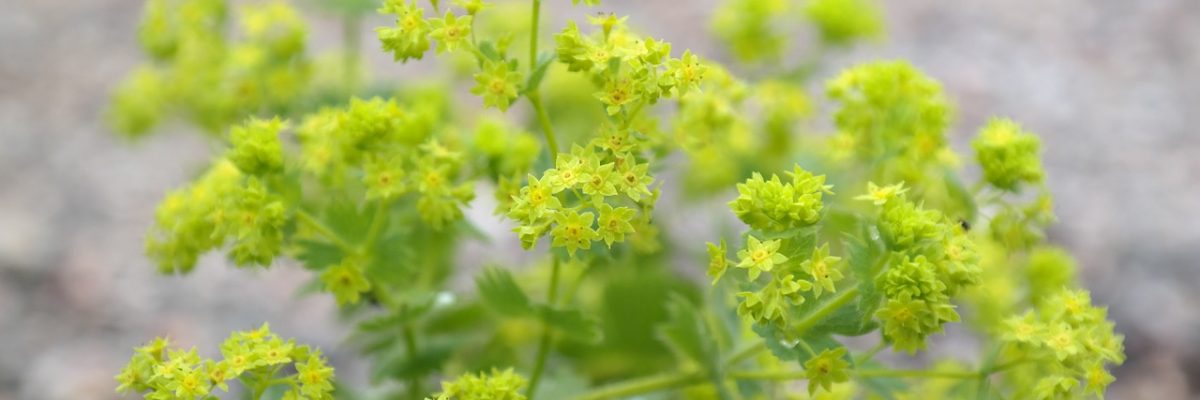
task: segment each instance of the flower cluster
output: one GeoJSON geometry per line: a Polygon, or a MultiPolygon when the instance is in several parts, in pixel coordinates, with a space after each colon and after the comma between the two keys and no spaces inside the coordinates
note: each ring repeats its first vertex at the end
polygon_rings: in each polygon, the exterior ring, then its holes
{"type": "Polygon", "coordinates": [[[225,0],[149,0],[138,33],[144,50],[153,61],[137,69],[114,93],[109,117],[117,131],[132,136],[140,136],[149,132],[169,113],[176,110],[216,135],[232,122],[264,110],[277,112],[290,108],[308,87],[312,69],[305,53],[306,26],[294,9],[282,2],[248,5],[240,9],[240,34],[237,42],[225,39],[228,7],[225,0]]]}
{"type": "Polygon", "coordinates": [[[896,349],[913,352],[925,348],[925,339],[929,334],[941,332],[943,323],[959,321],[959,317],[950,297],[980,280],[979,256],[973,240],[958,223],[949,220],[936,210],[928,210],[908,200],[902,183],[881,187],[869,182],[868,193],[856,198],[874,203],[879,209],[878,228],[884,241],[892,252],[889,267],[878,275],[875,283],[885,298],[885,303],[875,314],[883,322],[883,333],[896,349]]]}
{"type": "Polygon", "coordinates": [[[848,46],[859,40],[879,38],[883,32],[882,12],[875,0],[810,0],[801,5],[785,0],[727,0],[714,14],[712,25],[715,35],[725,43],[736,59],[745,62],[778,61],[790,44],[789,38],[797,35],[783,26],[789,16],[803,15],[816,29],[823,45],[834,46],[848,46]]]}
{"type": "Polygon", "coordinates": [[[1043,175],[1040,157],[1040,142],[1036,136],[1026,132],[1014,121],[1001,118],[993,118],[981,130],[978,137],[972,142],[979,163],[983,170],[983,174],[988,183],[999,189],[1012,191],[1022,184],[1036,184],[1042,181],[1043,175]]]}
{"type": "Polygon", "coordinates": [[[525,248],[532,248],[539,238],[549,232],[553,238],[551,246],[564,248],[572,255],[579,249],[590,249],[593,241],[603,241],[609,248],[615,243],[625,241],[626,236],[650,226],[650,214],[657,196],[651,189],[653,178],[649,174],[649,164],[640,160],[621,145],[631,138],[605,144],[604,138],[597,138],[586,147],[576,145],[570,153],[559,154],[554,168],[546,170],[541,177],[529,176],[527,184],[513,196],[506,215],[522,224],[516,229],[525,248]]]}
{"type": "MultiPolygon", "coordinates": [[[[675,144],[690,156],[691,163],[698,167],[688,168],[685,177],[689,189],[710,192],[722,190],[743,177],[740,170],[742,158],[759,157],[764,151],[753,146],[755,137],[747,111],[743,109],[752,92],[752,87],[734,77],[726,70],[715,64],[710,64],[706,79],[699,90],[690,92],[679,99],[679,108],[672,121],[675,144]]],[[[778,107],[764,107],[768,109],[775,109],[778,107]]]]}
{"type": "Polygon", "coordinates": [[[216,390],[229,391],[229,382],[240,380],[248,389],[261,393],[271,386],[286,385],[290,388],[284,393],[283,399],[306,400],[332,400],[334,371],[327,363],[320,350],[304,345],[297,345],[294,340],[284,340],[270,331],[266,323],[258,329],[234,333],[220,346],[222,360],[200,358],[196,350],[171,349],[169,339],[158,338],[136,349],[129,362],[115,378],[119,383],[117,393],[142,393],[147,399],[208,399],[216,390]],[[288,367],[293,367],[296,373],[279,375],[288,367]]]}
{"type": "Polygon", "coordinates": [[[502,371],[493,370],[489,373],[465,374],[452,381],[442,382],[442,391],[427,400],[469,400],[478,399],[501,400],[525,400],[525,396],[519,391],[526,385],[525,378],[514,372],[511,368],[502,371]]]}
{"type": "Polygon", "coordinates": [[[1012,347],[1005,356],[1030,361],[1009,374],[1010,379],[1033,381],[1026,385],[1019,385],[1027,390],[1026,397],[1044,399],[1067,398],[1086,393],[1102,396],[1105,389],[1114,379],[1107,369],[1110,364],[1120,365],[1124,360],[1123,336],[1114,333],[1113,324],[1107,320],[1107,309],[1093,306],[1088,291],[1063,289],[1048,298],[1033,311],[1010,317],[1004,321],[1001,339],[1012,347]]]}
{"type": "Polygon", "coordinates": [[[601,30],[590,35],[583,34],[575,23],[571,22],[566,28],[555,36],[558,59],[572,71],[583,72],[600,84],[601,90],[594,94],[595,98],[602,102],[609,115],[622,114],[622,119],[629,120],[636,116],[644,106],[654,104],[661,98],[682,96],[698,88],[709,68],[688,50],[679,58],[671,58],[671,44],[648,37],[640,37],[628,31],[623,20],[611,16],[593,19],[593,24],[600,26],[601,30]]]}
{"type": "Polygon", "coordinates": [[[824,42],[833,45],[847,45],[857,40],[877,38],[882,34],[883,28],[881,13],[874,1],[870,0],[814,0],[807,3],[804,10],[806,15],[818,29],[824,42]]]}
{"type": "Polygon", "coordinates": [[[286,211],[281,199],[269,191],[263,181],[241,171],[231,161],[223,160],[217,162],[204,176],[190,186],[170,193],[158,208],[154,225],[146,239],[147,254],[155,261],[162,272],[189,272],[194,266],[199,256],[211,250],[230,244],[229,257],[241,266],[268,265],[280,251],[286,211]]]}
{"type": "Polygon", "coordinates": [[[390,202],[411,191],[418,195],[417,204],[422,219],[437,229],[461,218],[461,207],[474,198],[473,184],[459,180],[465,161],[461,152],[439,139],[449,139],[434,135],[438,110],[418,107],[405,108],[395,101],[373,98],[369,100],[352,99],[348,108],[342,110],[326,109],[308,117],[297,130],[301,145],[304,166],[331,186],[343,187],[348,177],[360,176],[367,200],[390,202]]]}
{"type": "Polygon", "coordinates": [[[957,162],[957,158],[947,145],[945,133],[951,119],[951,108],[938,83],[904,61],[888,61],[864,64],[844,71],[827,84],[827,94],[841,106],[833,117],[839,133],[832,138],[833,154],[837,157],[875,163],[879,169],[876,176],[889,180],[903,180],[923,187],[930,176],[939,176],[929,172],[957,162]]]}
{"type": "MultiPolygon", "coordinates": [[[[746,247],[737,252],[738,262],[733,266],[747,270],[749,281],[757,290],[740,292],[739,314],[761,324],[786,327],[790,317],[806,301],[805,292],[811,292],[812,299],[817,299],[824,293],[836,293],[835,283],[843,278],[841,258],[830,255],[828,244],[813,246],[808,235],[793,229],[815,225],[821,218],[822,193],[831,193],[829,185],[825,185],[825,175],[816,176],[796,165],[790,174],[793,178],[791,183],[783,184],[777,176],[766,182],[758,172],[745,183],[739,185],[739,198],[729,203],[730,208],[754,230],[746,236],[746,247]],[[759,283],[759,277],[764,273],[770,274],[766,283],[759,283]]],[[[710,266],[708,274],[714,278],[714,284],[722,277],[728,264],[724,242],[720,246],[709,244],[710,266]]]]}
{"type": "Polygon", "coordinates": [[[796,165],[793,171],[788,173],[791,182],[784,183],[778,175],[774,175],[768,180],[756,172],[746,181],[737,185],[739,196],[729,203],[729,207],[741,220],[752,228],[767,231],[777,231],[813,225],[820,219],[823,205],[821,196],[832,193],[830,185],[825,185],[825,175],[816,176],[796,165]]]}

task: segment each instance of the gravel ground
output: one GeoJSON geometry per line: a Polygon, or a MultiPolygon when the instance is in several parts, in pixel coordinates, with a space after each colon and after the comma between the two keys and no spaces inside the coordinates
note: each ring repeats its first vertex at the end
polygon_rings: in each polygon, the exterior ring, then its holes
{"type": "MultiPolygon", "coordinates": [[[[1044,137],[1047,170],[1061,220],[1051,233],[1054,241],[1069,247],[1080,260],[1085,282],[1127,336],[1128,363],[1119,369],[1109,399],[1200,399],[1200,267],[1200,155],[1200,139],[1188,114],[1200,110],[1200,2],[1192,0],[991,0],[964,2],[911,0],[888,3],[889,40],[830,57],[823,76],[853,63],[876,58],[906,58],[941,81],[960,109],[955,141],[961,150],[978,125],[995,113],[1013,117],[1044,137]]],[[[189,278],[157,276],[142,254],[142,235],[163,192],[184,183],[209,156],[209,146],[182,125],[140,144],[121,143],[99,123],[110,90],[140,59],[134,36],[140,0],[17,0],[0,7],[0,151],[0,395],[0,399],[101,399],[111,397],[112,377],[128,356],[128,349],[155,335],[169,334],[181,342],[212,348],[230,329],[244,329],[266,319],[283,332],[327,349],[336,347],[343,336],[328,295],[296,299],[294,293],[307,276],[293,267],[250,273],[226,268],[219,257],[207,257],[189,278]]],[[[711,39],[697,29],[705,27],[715,0],[610,0],[603,9],[633,14],[629,22],[674,43],[711,57],[722,57],[711,39]]],[[[316,18],[313,37],[318,46],[337,42],[338,28],[331,18],[316,18]]],[[[333,352],[340,373],[353,375],[362,368],[345,351],[333,352]]],[[[366,45],[372,69],[390,68],[389,59],[366,45]]],[[[554,0],[551,11],[567,10],[566,0],[554,0]]],[[[374,43],[364,28],[365,43],[374,43]]]]}

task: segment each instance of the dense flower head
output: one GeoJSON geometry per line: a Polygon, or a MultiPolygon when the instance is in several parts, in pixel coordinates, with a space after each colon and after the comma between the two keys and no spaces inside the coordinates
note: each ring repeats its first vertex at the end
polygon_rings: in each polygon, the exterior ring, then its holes
{"type": "Polygon", "coordinates": [[[240,380],[246,385],[267,387],[275,385],[290,385],[291,388],[285,398],[301,398],[313,400],[332,400],[334,370],[328,367],[319,350],[296,344],[294,340],[284,340],[272,332],[267,324],[263,324],[259,329],[232,333],[221,345],[222,360],[207,359],[200,356],[195,348],[187,350],[167,348],[170,344],[167,340],[159,338],[136,350],[130,361],[115,378],[119,382],[117,393],[140,393],[149,399],[192,399],[207,398],[218,390],[228,391],[228,381],[240,380]],[[280,374],[284,366],[293,366],[296,374],[280,374]]]}
{"type": "Polygon", "coordinates": [[[774,61],[780,57],[787,43],[787,34],[778,27],[778,16],[787,14],[789,2],[782,0],[742,0],[740,1],[727,1],[715,12],[712,24],[715,35],[726,44],[737,59],[747,62],[774,61]]]}
{"type": "Polygon", "coordinates": [[[1014,121],[1003,118],[993,118],[981,130],[978,136],[972,143],[978,161],[983,170],[984,178],[992,185],[1000,189],[1014,191],[1022,184],[1036,184],[1041,182],[1044,175],[1040,159],[1040,142],[1037,136],[1026,132],[1014,121]]]}
{"type": "Polygon", "coordinates": [[[880,232],[889,245],[898,250],[911,249],[941,238],[945,231],[942,214],[937,210],[926,209],[902,197],[898,197],[883,204],[880,209],[879,224],[880,232]]]}
{"type": "Polygon", "coordinates": [[[242,125],[234,126],[230,132],[230,143],[232,148],[228,157],[242,172],[252,175],[260,175],[277,172],[283,168],[283,153],[279,135],[284,126],[283,122],[277,118],[270,120],[257,120],[253,119],[242,125]]]}
{"type": "Polygon", "coordinates": [[[835,45],[847,45],[858,39],[870,39],[880,37],[883,32],[883,23],[878,4],[871,0],[816,0],[806,3],[804,10],[805,14],[817,27],[824,42],[835,45]]]}
{"type": "Polygon", "coordinates": [[[893,343],[894,348],[912,353],[925,347],[925,338],[931,334],[941,332],[944,323],[959,321],[959,316],[947,293],[946,277],[939,273],[939,268],[924,256],[911,257],[906,255],[895,254],[890,267],[877,278],[876,285],[887,300],[882,308],[877,311],[875,315],[883,324],[883,335],[893,343]]]}
{"type": "Polygon", "coordinates": [[[309,88],[311,69],[305,46],[307,28],[295,9],[283,2],[244,5],[237,8],[238,29],[229,29],[229,6],[225,0],[153,0],[147,2],[139,32],[143,48],[152,60],[136,70],[115,92],[108,117],[117,132],[133,137],[144,136],[169,116],[182,116],[204,128],[207,133],[218,136],[232,123],[263,112],[277,112],[292,107],[309,88]]]}
{"type": "Polygon", "coordinates": [[[743,222],[755,229],[768,230],[781,230],[812,225],[820,220],[823,206],[822,199],[823,194],[832,194],[831,185],[825,185],[825,175],[816,176],[796,165],[793,172],[789,173],[791,180],[786,183],[776,174],[768,180],[756,172],[746,181],[737,185],[739,196],[729,203],[730,207],[743,222]]]}
{"type": "Polygon", "coordinates": [[[1025,389],[1030,397],[1045,398],[1079,397],[1087,393],[1102,395],[1104,390],[1113,379],[1107,369],[1108,365],[1119,365],[1125,361],[1123,336],[1114,332],[1112,323],[1107,320],[1106,308],[1093,306],[1088,291],[1061,289],[1036,305],[1034,309],[1005,319],[999,328],[999,338],[1010,347],[1005,357],[1021,358],[1028,361],[1017,366],[1012,379],[1031,380],[1025,389]]]}
{"type": "Polygon", "coordinates": [[[511,369],[505,370],[493,370],[489,372],[481,372],[477,374],[465,374],[451,381],[442,382],[442,391],[434,395],[430,400],[474,400],[478,399],[499,400],[523,400],[527,398],[520,391],[528,383],[523,377],[517,374],[511,369]]]}
{"type": "Polygon", "coordinates": [[[938,160],[938,154],[946,148],[945,132],[951,120],[951,108],[944,96],[940,85],[906,62],[898,61],[885,61],[865,64],[846,70],[827,84],[827,95],[841,105],[834,117],[838,130],[848,137],[853,146],[852,153],[865,160],[878,160],[897,157],[908,163],[919,163],[938,160]]]}

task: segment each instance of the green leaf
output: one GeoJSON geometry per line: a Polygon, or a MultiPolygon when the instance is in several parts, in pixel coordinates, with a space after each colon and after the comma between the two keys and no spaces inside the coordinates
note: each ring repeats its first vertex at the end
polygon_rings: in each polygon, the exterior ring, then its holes
{"type": "Polygon", "coordinates": [[[496,49],[492,42],[487,40],[479,41],[478,48],[480,53],[490,60],[499,61],[503,61],[503,59],[496,49]]]}
{"type": "Polygon", "coordinates": [[[374,215],[373,210],[360,209],[356,201],[352,201],[343,197],[335,199],[323,208],[319,221],[333,231],[339,238],[348,243],[360,243],[364,240],[374,215]]]}
{"type": "Polygon", "coordinates": [[[685,298],[676,294],[671,296],[666,305],[669,316],[669,320],[658,328],[658,336],[679,358],[692,361],[708,369],[716,369],[718,360],[717,351],[713,337],[699,311],[685,298]]]}
{"type": "Polygon", "coordinates": [[[586,343],[594,343],[599,341],[602,336],[600,330],[599,325],[595,319],[588,316],[579,310],[575,309],[558,309],[543,305],[538,305],[536,308],[538,314],[545,323],[570,338],[578,340],[586,343]]]}
{"type": "Polygon", "coordinates": [[[848,236],[844,247],[847,251],[851,273],[856,279],[859,290],[859,295],[855,305],[855,310],[864,325],[874,325],[873,318],[875,312],[881,304],[883,295],[875,286],[875,278],[886,265],[885,257],[890,257],[885,252],[884,246],[877,240],[866,240],[862,239],[872,237],[871,227],[864,224],[860,228],[861,233],[857,236],[848,236]]]}
{"type": "Polygon", "coordinates": [[[337,264],[344,258],[344,254],[338,246],[323,241],[313,240],[300,240],[295,244],[298,248],[295,258],[307,269],[315,271],[322,270],[331,265],[337,264]]]}
{"type": "Polygon", "coordinates": [[[786,339],[783,333],[776,327],[768,325],[754,324],[751,329],[760,336],[769,350],[782,361],[789,362],[793,361],[802,364],[824,350],[843,346],[826,333],[808,333],[798,340],[794,339],[790,340],[786,339]],[[812,354],[799,343],[801,339],[812,350],[812,354]]]}
{"type": "Polygon", "coordinates": [[[487,306],[506,316],[520,316],[530,314],[533,310],[530,300],[517,284],[509,271],[498,267],[487,267],[480,276],[475,280],[481,297],[487,306]]]}
{"type": "Polygon", "coordinates": [[[802,356],[805,351],[796,346],[791,346],[784,344],[779,331],[776,327],[767,325],[757,324],[752,325],[752,330],[761,337],[762,337],[766,346],[775,357],[785,362],[798,361],[802,356]]]}
{"type": "Polygon", "coordinates": [[[386,360],[375,370],[372,379],[378,379],[384,377],[407,379],[426,376],[441,369],[441,367],[452,355],[455,347],[447,343],[435,343],[423,343],[414,354],[398,354],[386,360]]]}
{"type": "Polygon", "coordinates": [[[537,62],[529,76],[522,91],[522,94],[530,93],[536,90],[540,85],[549,67],[557,56],[552,52],[545,52],[538,56],[537,62]]]}
{"type": "Polygon", "coordinates": [[[806,335],[813,335],[834,334],[846,336],[860,336],[872,332],[880,326],[873,320],[874,309],[870,308],[864,309],[858,304],[848,304],[840,308],[807,331],[806,335]],[[868,311],[865,315],[862,311],[868,311]]]}

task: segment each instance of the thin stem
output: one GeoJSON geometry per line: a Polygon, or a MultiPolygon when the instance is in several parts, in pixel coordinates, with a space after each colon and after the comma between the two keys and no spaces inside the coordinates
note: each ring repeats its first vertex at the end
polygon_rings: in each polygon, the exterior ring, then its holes
{"type": "Polygon", "coordinates": [[[297,210],[295,215],[298,221],[306,224],[315,231],[329,240],[340,249],[347,254],[352,254],[356,253],[356,249],[342,239],[329,228],[324,225],[310,214],[302,210],[297,210]]]}
{"type": "MultiPolygon", "coordinates": [[[[536,357],[535,366],[530,376],[529,385],[526,392],[526,399],[533,400],[538,385],[546,363],[552,339],[552,330],[549,324],[544,323],[543,332],[536,357]]],[[[553,306],[557,297],[557,289],[560,272],[560,263],[557,257],[552,255],[552,268],[547,299],[547,304],[553,306]]]]}
{"type": "Polygon", "coordinates": [[[870,360],[879,352],[883,349],[886,348],[887,344],[885,341],[879,341],[881,342],[874,346],[870,349],[854,359],[855,364],[858,365],[870,360]]]}
{"type": "Polygon", "coordinates": [[[737,351],[722,364],[727,368],[731,367],[767,349],[765,341],[761,339],[758,339],[748,345],[737,351]]]}
{"type": "Polygon", "coordinates": [[[806,377],[804,370],[790,370],[786,371],[734,371],[727,374],[728,378],[741,380],[762,380],[783,381],[805,379],[806,377]]]}
{"type": "Polygon", "coordinates": [[[558,150],[557,140],[548,115],[541,102],[540,96],[536,90],[525,95],[530,101],[534,109],[546,140],[552,163],[556,163],[558,150]]]}
{"type": "Polygon", "coordinates": [[[358,84],[358,67],[361,37],[361,15],[352,13],[345,16],[343,23],[343,48],[344,53],[343,66],[344,82],[347,95],[352,94],[358,84]]]}
{"type": "MultiPolygon", "coordinates": [[[[542,104],[538,90],[535,89],[526,94],[534,109],[546,140],[552,164],[556,163],[558,150],[557,140],[548,116],[542,104]]],[[[531,75],[537,66],[537,57],[539,36],[539,25],[541,0],[532,0],[530,39],[529,69],[528,70],[531,75]]]]}
{"type": "Polygon", "coordinates": [[[802,334],[820,322],[856,297],[859,290],[859,286],[852,286],[835,297],[797,322],[793,329],[795,333],[802,334]]]}
{"type": "Polygon", "coordinates": [[[372,221],[364,240],[360,245],[359,254],[365,254],[371,250],[375,245],[382,230],[382,227],[387,219],[386,217],[388,209],[388,202],[381,200],[377,204],[376,210],[372,221]]]}
{"type": "Polygon", "coordinates": [[[695,371],[691,372],[680,372],[658,375],[625,381],[602,387],[584,394],[576,400],[596,400],[620,398],[637,394],[648,393],[666,389],[681,387],[702,383],[706,380],[706,376],[701,372],[695,371]]]}
{"type": "Polygon", "coordinates": [[[877,370],[865,370],[855,371],[855,374],[860,377],[906,377],[929,378],[966,379],[978,379],[981,375],[975,372],[946,371],[926,370],[888,370],[881,369],[877,370]]]}
{"type": "Polygon", "coordinates": [[[540,8],[541,0],[532,0],[532,16],[530,36],[530,43],[529,70],[531,73],[536,66],[539,35],[539,26],[540,8]]]}
{"type": "MultiPolygon", "coordinates": [[[[415,333],[412,328],[411,324],[405,324],[403,328],[403,335],[405,343],[407,355],[409,359],[413,359],[416,355],[417,350],[416,337],[415,333]]],[[[422,382],[420,376],[414,376],[411,380],[409,388],[411,398],[417,399],[421,398],[422,389],[421,386],[422,382]]]]}

